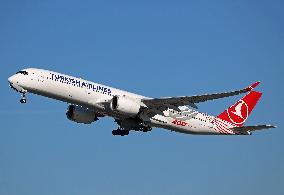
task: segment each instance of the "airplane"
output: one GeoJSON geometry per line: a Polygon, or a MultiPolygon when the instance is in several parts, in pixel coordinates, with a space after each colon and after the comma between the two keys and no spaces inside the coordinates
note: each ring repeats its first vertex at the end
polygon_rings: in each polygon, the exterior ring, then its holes
{"type": "Polygon", "coordinates": [[[78,123],[89,124],[96,121],[101,117],[109,116],[113,118],[118,125],[117,129],[112,131],[112,135],[118,135],[123,136],[128,135],[130,130],[146,132],[150,131],[154,128],[161,128],[181,133],[201,135],[251,135],[253,131],[271,128],[275,128],[277,126],[269,125],[243,126],[245,122],[263,93],[254,90],[255,87],[259,85],[259,81],[254,83],[248,87],[242,89],[228,92],[189,96],[173,97],[151,98],[114,88],[101,84],[70,76],[52,71],[34,68],[28,68],[19,71],[15,74],[8,78],[9,86],[21,94],[20,103],[27,103],[26,94],[31,93],[66,102],[69,104],[67,109],[66,116],[70,120],[78,123]],[[212,116],[198,111],[197,103],[238,95],[246,93],[245,96],[217,116],[212,116]]]}

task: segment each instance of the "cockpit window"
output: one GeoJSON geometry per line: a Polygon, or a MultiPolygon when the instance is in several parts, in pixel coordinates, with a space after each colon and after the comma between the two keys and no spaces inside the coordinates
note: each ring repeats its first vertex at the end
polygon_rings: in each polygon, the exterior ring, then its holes
{"type": "Polygon", "coordinates": [[[26,71],[19,71],[15,74],[19,74],[28,75],[28,72],[26,71]]]}

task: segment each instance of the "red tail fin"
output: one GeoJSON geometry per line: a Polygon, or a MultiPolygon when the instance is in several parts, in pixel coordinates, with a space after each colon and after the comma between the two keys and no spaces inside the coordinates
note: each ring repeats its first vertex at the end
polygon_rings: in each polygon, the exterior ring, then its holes
{"type": "Polygon", "coordinates": [[[243,125],[251,112],[260,98],[262,94],[262,93],[256,91],[252,91],[249,93],[233,105],[227,109],[218,116],[217,117],[221,119],[229,122],[239,127],[243,126],[243,125]]]}

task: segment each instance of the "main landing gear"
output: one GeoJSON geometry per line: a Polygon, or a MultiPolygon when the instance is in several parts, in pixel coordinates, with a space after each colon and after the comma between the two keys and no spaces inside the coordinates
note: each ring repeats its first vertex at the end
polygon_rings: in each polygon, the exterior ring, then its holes
{"type": "Polygon", "coordinates": [[[22,104],[27,102],[25,93],[24,93],[20,96],[22,96],[20,100],[20,104],[21,102],[22,104]]]}
{"type": "Polygon", "coordinates": [[[116,129],[118,130],[113,130],[112,133],[115,137],[117,135],[124,136],[129,134],[129,130],[128,130],[116,129]]]}

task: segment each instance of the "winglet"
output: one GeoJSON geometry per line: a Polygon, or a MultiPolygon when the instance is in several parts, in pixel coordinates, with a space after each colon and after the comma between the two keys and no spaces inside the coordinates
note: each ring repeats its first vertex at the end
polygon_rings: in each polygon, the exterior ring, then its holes
{"type": "Polygon", "coordinates": [[[260,84],[260,81],[258,81],[254,83],[245,89],[248,91],[251,91],[252,90],[260,84]]]}

